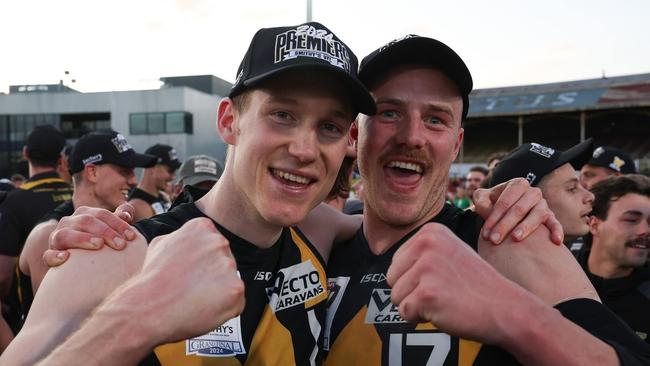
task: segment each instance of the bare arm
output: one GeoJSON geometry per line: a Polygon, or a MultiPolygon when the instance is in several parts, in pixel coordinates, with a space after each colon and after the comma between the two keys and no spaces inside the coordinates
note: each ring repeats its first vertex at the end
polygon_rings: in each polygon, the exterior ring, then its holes
{"type": "Polygon", "coordinates": [[[3,255],[0,254],[0,297],[5,297],[9,294],[13,281],[13,276],[16,263],[16,257],[3,255]]]}
{"type": "Polygon", "coordinates": [[[236,265],[229,248],[229,244],[216,229],[210,220],[201,218],[192,220],[174,233],[156,238],[147,250],[146,259],[141,271],[126,284],[113,293],[97,310],[84,326],[39,365],[68,365],[73,364],[96,365],[134,365],[157,345],[175,341],[206,333],[242,311],[244,304],[244,287],[236,272],[236,265]]]}
{"type": "Polygon", "coordinates": [[[340,212],[326,204],[322,203],[309,212],[305,219],[298,224],[299,228],[307,237],[317,249],[323,258],[327,261],[332,247],[333,243],[344,241],[351,238],[361,225],[362,220],[362,216],[358,215],[347,215],[340,212]]]}
{"type": "Polygon", "coordinates": [[[138,271],[143,261],[146,249],[144,238],[140,237],[121,252],[106,248],[96,251],[75,250],[65,267],[54,268],[47,273],[35,297],[29,314],[21,331],[0,358],[2,364],[19,365],[32,365],[49,353],[79,327],[82,322],[100,302],[117,287],[138,271]]]}
{"type": "Polygon", "coordinates": [[[42,223],[36,226],[28,236],[19,260],[19,267],[22,272],[30,276],[32,285],[32,291],[35,294],[39,286],[49,267],[44,263],[42,258],[43,254],[48,248],[48,240],[51,233],[56,227],[57,221],[52,220],[42,223]]]}

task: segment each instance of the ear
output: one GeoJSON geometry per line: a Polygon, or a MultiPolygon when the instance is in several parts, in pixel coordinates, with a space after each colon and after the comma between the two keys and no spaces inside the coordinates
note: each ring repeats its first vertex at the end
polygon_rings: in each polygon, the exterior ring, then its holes
{"type": "Polygon", "coordinates": [[[455,161],[461,148],[464,136],[464,128],[460,127],[458,132],[457,139],[454,146],[453,159],[452,161],[455,161]]]}
{"type": "Polygon", "coordinates": [[[98,179],[97,170],[97,166],[92,164],[89,164],[84,166],[83,175],[85,180],[92,183],[97,183],[98,179]]]}
{"type": "Polygon", "coordinates": [[[594,237],[598,236],[599,224],[600,226],[601,220],[594,216],[591,216],[589,222],[589,228],[590,232],[594,237]]]}
{"type": "Polygon", "coordinates": [[[359,126],[358,128],[359,119],[357,118],[352,124],[349,130],[348,139],[348,145],[353,147],[356,152],[358,149],[358,142],[359,126]]]}
{"type": "Polygon", "coordinates": [[[29,158],[29,155],[27,150],[27,146],[24,146],[22,150],[22,157],[26,160],[30,159],[29,158]]]}
{"type": "Polygon", "coordinates": [[[230,145],[236,145],[238,132],[237,123],[237,116],[238,114],[234,107],[233,101],[229,98],[223,98],[220,102],[218,109],[217,129],[223,140],[230,145]]]}

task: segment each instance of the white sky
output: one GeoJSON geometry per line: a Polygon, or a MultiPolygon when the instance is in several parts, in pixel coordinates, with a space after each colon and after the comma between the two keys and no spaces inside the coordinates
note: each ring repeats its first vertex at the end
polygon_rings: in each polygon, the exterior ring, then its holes
{"type": "MultiPolygon", "coordinates": [[[[305,22],[306,0],[23,0],[0,0],[0,92],[8,92],[9,85],[57,83],[61,79],[76,89],[84,92],[158,88],[158,77],[206,74],[212,74],[232,82],[237,68],[254,32],[261,27],[292,25],[305,22]],[[65,69],[70,71],[70,77],[63,76],[65,69]],[[78,82],[69,84],[72,77],[78,82]]],[[[390,40],[411,33],[437,38],[454,48],[468,64],[478,88],[551,82],[601,77],[604,69],[607,77],[650,72],[650,0],[518,0],[439,1],[435,0],[313,0],[313,19],[326,25],[354,50],[359,59],[390,40]]]]}

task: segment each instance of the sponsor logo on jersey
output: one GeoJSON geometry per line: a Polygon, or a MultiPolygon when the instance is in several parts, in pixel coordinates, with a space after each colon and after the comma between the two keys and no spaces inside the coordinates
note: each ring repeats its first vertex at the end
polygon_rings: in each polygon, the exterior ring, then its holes
{"type": "Polygon", "coordinates": [[[262,271],[257,271],[255,275],[254,276],[254,280],[259,281],[268,281],[272,278],[273,274],[272,272],[262,271]]]}
{"type": "MultiPolygon", "coordinates": [[[[245,354],[246,352],[242,338],[240,315],[227,321],[223,324],[212,331],[204,335],[186,340],[186,355],[194,355],[206,357],[229,357],[241,354],[245,354]]],[[[238,270],[237,275],[241,277],[238,270]]]]}
{"type": "Polygon", "coordinates": [[[275,283],[273,287],[267,288],[267,294],[269,298],[269,305],[274,313],[289,308],[299,305],[316,298],[320,296],[326,297],[326,292],[320,280],[320,275],[310,260],[308,260],[283,269],[277,272],[275,283]]]}
{"type": "Polygon", "coordinates": [[[326,321],[324,335],[324,349],[329,351],[330,343],[330,336],[331,328],[335,315],[340,304],[351,277],[336,277],[334,278],[328,278],[327,286],[328,288],[328,295],[326,321]]]}
{"type": "Polygon", "coordinates": [[[228,321],[214,330],[202,336],[186,340],[186,355],[195,355],[207,357],[228,357],[240,354],[246,354],[242,340],[240,324],[240,316],[228,321]]]}
{"type": "Polygon", "coordinates": [[[350,71],[350,56],[347,47],[339,41],[333,38],[333,34],[323,29],[318,29],[309,25],[303,25],[289,31],[276,35],[275,52],[275,58],[274,62],[277,63],[299,57],[307,57],[320,59],[325,61],[348,72],[350,71]]]}
{"type": "Polygon", "coordinates": [[[372,282],[377,283],[382,282],[386,280],[386,277],[384,273],[370,273],[372,274],[367,274],[361,277],[360,283],[367,283],[372,282]]]}
{"type": "Polygon", "coordinates": [[[373,289],[369,302],[368,308],[364,322],[367,324],[402,323],[406,323],[399,314],[398,307],[391,302],[391,289],[373,289]]]}

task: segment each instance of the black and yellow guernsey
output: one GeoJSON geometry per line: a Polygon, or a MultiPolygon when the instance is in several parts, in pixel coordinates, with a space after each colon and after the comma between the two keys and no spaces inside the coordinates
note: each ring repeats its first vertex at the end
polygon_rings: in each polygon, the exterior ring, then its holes
{"type": "MultiPolygon", "coordinates": [[[[335,247],[331,254],[328,269],[329,299],[324,337],[324,348],[327,353],[324,366],[428,366],[433,365],[458,366],[519,365],[518,361],[503,349],[452,336],[440,331],[431,323],[411,323],[404,321],[390,299],[391,290],[386,281],[386,274],[394,254],[419,228],[402,238],[385,253],[378,255],[372,253],[361,228],[349,242],[335,247]]],[[[621,365],[650,365],[650,348],[605,307],[596,301],[587,299],[573,299],[554,306],[565,317],[612,346],[618,354],[621,365]]],[[[479,231],[484,221],[476,214],[445,204],[440,213],[431,220],[446,226],[473,249],[477,251],[479,231]]],[[[448,291],[460,291],[451,287],[448,291]]],[[[538,347],[532,342],[530,347],[538,347]]]]}
{"type": "MultiPolygon", "coordinates": [[[[284,228],[278,242],[268,249],[262,249],[230,232],[215,221],[216,228],[229,240],[231,249],[237,263],[238,272],[245,285],[246,305],[241,315],[228,321],[207,334],[180,342],[157,347],[149,357],[139,365],[319,365],[322,361],[322,344],[327,295],[325,267],[324,261],[312,245],[297,228],[284,228]]],[[[198,217],[207,217],[192,203],[184,203],[163,214],[138,222],[135,226],[149,242],[155,237],[169,233],[181,227],[185,222],[198,217]]]]}

